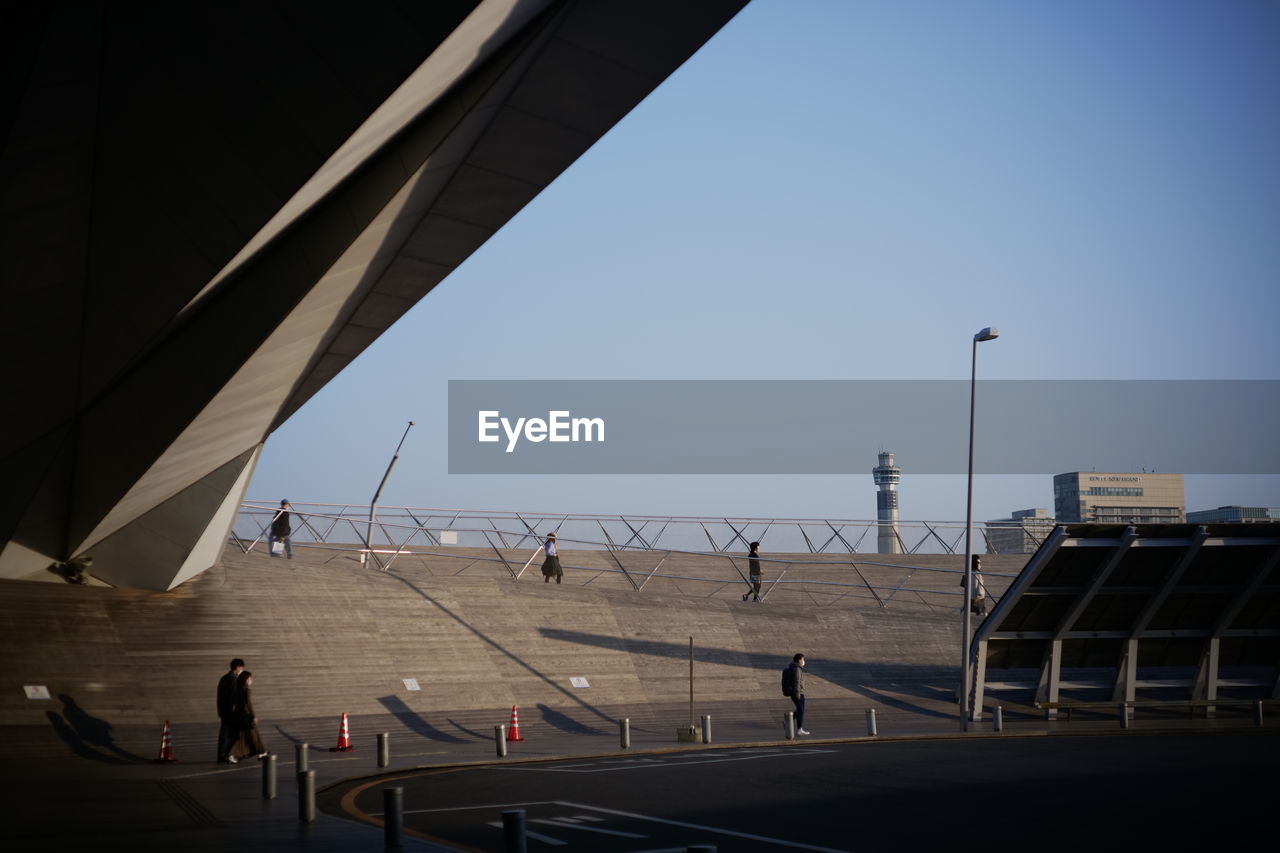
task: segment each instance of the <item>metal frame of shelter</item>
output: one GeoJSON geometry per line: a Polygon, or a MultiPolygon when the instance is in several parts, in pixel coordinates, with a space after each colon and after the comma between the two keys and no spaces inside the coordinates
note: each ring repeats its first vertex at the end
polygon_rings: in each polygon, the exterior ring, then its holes
{"type": "Polygon", "coordinates": [[[1064,691],[1117,703],[1134,704],[1141,689],[1145,697],[1176,696],[1178,701],[1205,703],[1207,715],[1223,689],[1247,693],[1250,698],[1280,698],[1280,526],[1239,524],[1126,526],[1085,524],[1056,526],[973,637],[969,652],[976,658],[973,719],[980,719],[984,691],[1034,689],[1036,706],[1055,718],[1064,691]]]}

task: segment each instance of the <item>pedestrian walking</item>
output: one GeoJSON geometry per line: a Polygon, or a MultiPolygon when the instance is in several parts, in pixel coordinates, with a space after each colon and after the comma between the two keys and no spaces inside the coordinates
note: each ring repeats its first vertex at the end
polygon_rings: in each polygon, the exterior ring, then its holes
{"type": "Polygon", "coordinates": [[[282,500],[280,507],[272,521],[268,538],[268,552],[271,557],[279,557],[282,551],[289,559],[293,559],[291,540],[291,506],[287,500],[282,500]],[[276,548],[276,542],[281,542],[281,548],[276,548]]]}
{"type": "Polygon", "coordinates": [[[987,610],[987,593],[984,581],[980,571],[980,562],[975,554],[973,573],[973,595],[971,601],[972,612],[976,615],[985,617],[987,610]]]}
{"type": "Polygon", "coordinates": [[[754,594],[753,602],[759,602],[762,583],[762,573],[759,555],[760,542],[751,542],[749,548],[748,560],[749,570],[749,591],[742,596],[742,600],[745,602],[754,594]]]}
{"type": "Polygon", "coordinates": [[[798,653],[793,656],[793,662],[783,671],[782,680],[782,689],[783,695],[791,699],[795,708],[794,716],[797,734],[806,735],[811,733],[803,727],[805,708],[805,692],[804,677],[805,657],[802,653],[798,653]]]}
{"type": "Polygon", "coordinates": [[[233,703],[237,678],[244,669],[245,663],[242,659],[236,658],[230,661],[228,672],[221,677],[217,686],[216,706],[220,724],[217,749],[217,762],[226,764],[235,733],[233,726],[233,703]]]}
{"type": "Polygon", "coordinates": [[[557,584],[561,583],[563,573],[559,559],[555,532],[550,532],[547,536],[543,546],[546,556],[541,570],[544,576],[544,582],[549,582],[553,576],[557,584]]]}
{"type": "MultiPolygon", "coordinates": [[[[971,593],[969,607],[972,614],[985,617],[987,610],[986,600],[987,593],[980,569],[981,565],[980,556],[975,554],[972,558],[972,569],[971,573],[972,579],[971,593]]],[[[963,589],[966,579],[962,576],[960,583],[963,589]]],[[[960,608],[963,613],[964,607],[963,603],[960,608]]]]}
{"type": "Polygon", "coordinates": [[[258,730],[256,713],[253,706],[250,688],[253,682],[252,673],[245,670],[238,675],[232,704],[232,717],[234,736],[227,759],[229,763],[237,763],[240,759],[252,756],[262,759],[267,755],[258,730]]]}

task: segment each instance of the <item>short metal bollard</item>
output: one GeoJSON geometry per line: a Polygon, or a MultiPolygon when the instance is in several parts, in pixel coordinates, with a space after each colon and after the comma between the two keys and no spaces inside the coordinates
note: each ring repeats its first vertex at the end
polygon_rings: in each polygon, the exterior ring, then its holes
{"type": "Polygon", "coordinates": [[[868,736],[877,736],[878,732],[877,730],[876,713],[875,709],[867,709],[866,714],[866,724],[868,736]]]}
{"type": "Polygon", "coordinates": [[[702,715],[700,719],[701,727],[702,741],[704,744],[708,744],[712,742],[711,731],[711,715],[702,715]]]}
{"type": "Polygon", "coordinates": [[[793,740],[796,736],[795,720],[793,711],[788,711],[783,714],[784,732],[784,737],[788,740],[793,740]]]}
{"type": "Polygon", "coordinates": [[[1119,703],[1119,714],[1120,726],[1126,729],[1130,727],[1130,717],[1129,708],[1126,703],[1119,703]]]}
{"type": "Polygon", "coordinates": [[[994,707],[993,716],[993,725],[994,731],[999,732],[1003,730],[1003,726],[1002,707],[998,705],[994,707]]]}
{"type": "Polygon", "coordinates": [[[266,756],[262,762],[262,798],[268,800],[276,798],[277,794],[277,756],[273,753],[266,756]]]}
{"type": "Polygon", "coordinates": [[[629,749],[631,745],[629,718],[623,718],[619,720],[620,747],[623,749],[629,749]]]}
{"type": "Polygon", "coordinates": [[[386,768],[389,764],[389,733],[379,733],[377,736],[377,766],[380,768],[386,768]]]}
{"type": "Polygon", "coordinates": [[[502,811],[504,844],[506,853],[527,853],[526,811],[521,809],[502,811]]]}
{"type": "Polygon", "coordinates": [[[315,818],[315,771],[309,770],[297,774],[298,790],[298,817],[301,822],[313,822],[315,818]]]}
{"type": "Polygon", "coordinates": [[[496,751],[497,757],[507,757],[507,749],[505,733],[506,729],[506,725],[495,725],[494,732],[496,751]]]}
{"type": "Polygon", "coordinates": [[[389,787],[383,789],[383,798],[384,844],[386,848],[399,848],[403,846],[403,787],[389,787]]]}
{"type": "Polygon", "coordinates": [[[1261,699],[1255,700],[1254,707],[1254,720],[1256,726],[1264,726],[1264,718],[1263,703],[1261,699]]]}
{"type": "Polygon", "coordinates": [[[309,745],[305,743],[297,743],[295,746],[295,772],[300,773],[306,772],[309,768],[308,759],[308,753],[309,745]]]}

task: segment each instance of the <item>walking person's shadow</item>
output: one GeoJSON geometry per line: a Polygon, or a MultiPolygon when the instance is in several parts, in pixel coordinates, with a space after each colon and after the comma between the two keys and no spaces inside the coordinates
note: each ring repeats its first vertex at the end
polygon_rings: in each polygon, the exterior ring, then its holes
{"type": "Polygon", "coordinates": [[[80,756],[115,763],[136,763],[145,760],[114,743],[111,723],[92,716],[79,706],[73,698],[66,694],[59,694],[58,699],[64,703],[61,717],[51,710],[46,714],[58,735],[80,756]]]}

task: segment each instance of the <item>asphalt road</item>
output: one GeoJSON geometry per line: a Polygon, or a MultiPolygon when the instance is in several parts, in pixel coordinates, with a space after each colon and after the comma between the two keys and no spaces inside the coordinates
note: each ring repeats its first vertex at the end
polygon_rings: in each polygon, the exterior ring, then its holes
{"type": "Polygon", "coordinates": [[[1120,849],[1205,850],[1269,836],[1279,783],[1280,733],[1220,732],[1206,734],[1078,736],[895,741],[704,750],[428,771],[350,783],[322,794],[319,806],[330,813],[376,820],[382,815],[382,787],[403,786],[406,828],[417,835],[461,849],[502,851],[502,811],[522,807],[528,818],[529,851],[679,851],[692,844],[712,844],[722,851],[833,850],[869,853],[1010,849],[1079,851],[1120,849]]]}

